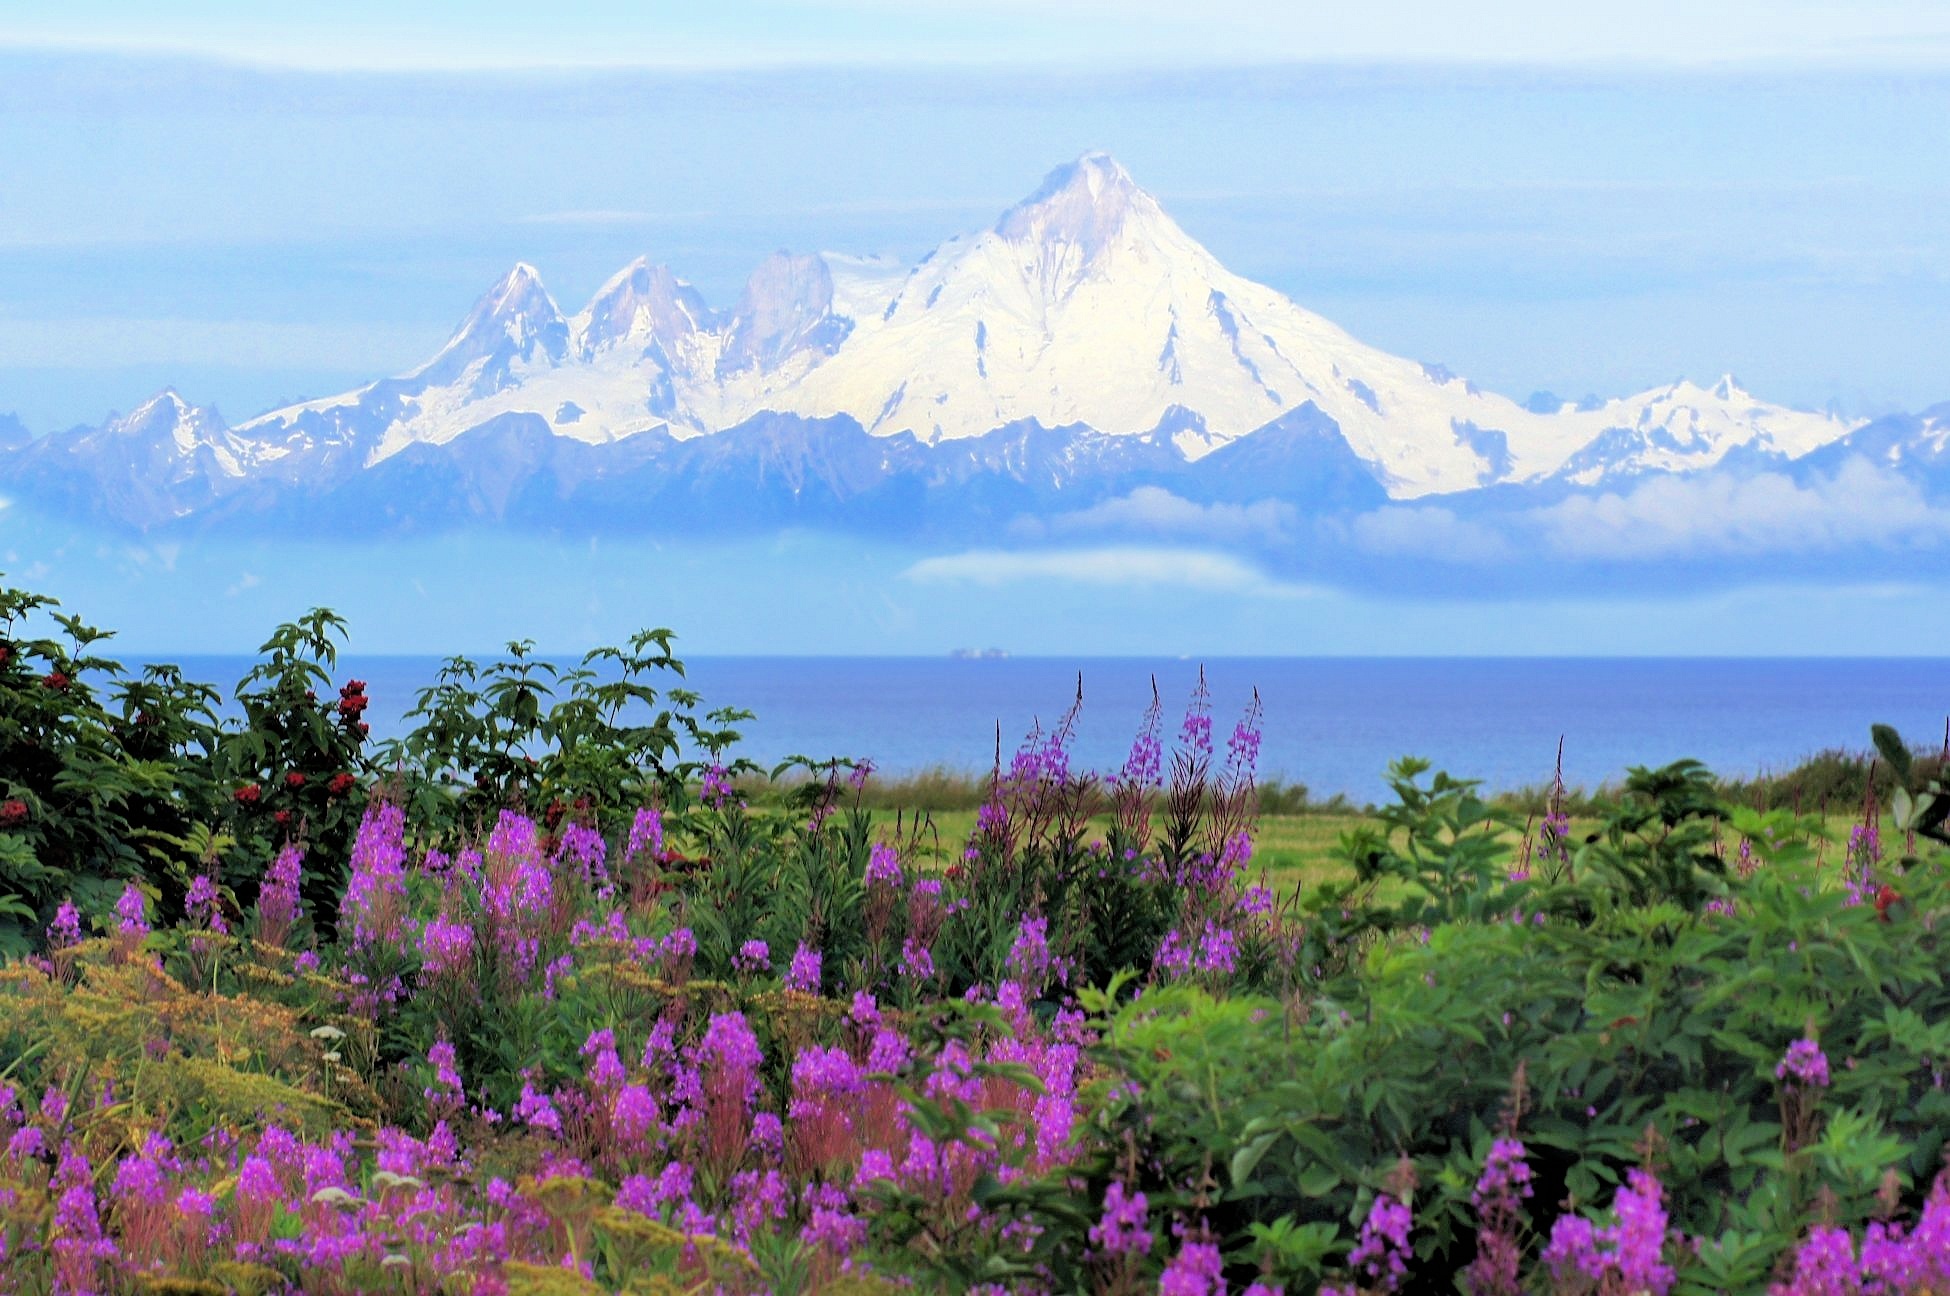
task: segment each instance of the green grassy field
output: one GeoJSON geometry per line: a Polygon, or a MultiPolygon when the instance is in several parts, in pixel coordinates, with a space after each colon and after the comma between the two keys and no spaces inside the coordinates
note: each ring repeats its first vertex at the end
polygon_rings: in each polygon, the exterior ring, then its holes
{"type": "MultiPolygon", "coordinates": [[[[1269,884],[1282,893],[1347,876],[1344,868],[1331,853],[1341,835],[1363,825],[1380,826],[1375,817],[1356,812],[1260,816],[1255,827],[1254,864],[1265,869],[1269,884]]],[[[975,828],[976,812],[960,809],[933,811],[925,821],[933,827],[921,837],[924,855],[940,868],[958,858],[963,844],[975,828]]],[[[1824,830],[1829,844],[1822,853],[1828,863],[1840,861],[1855,816],[1829,815],[1824,830]]],[[[1600,827],[1596,819],[1573,819],[1573,840],[1600,827]]],[[[892,831],[897,818],[891,811],[874,811],[876,826],[892,831]]],[[[1898,840],[1892,824],[1885,817],[1883,829],[1885,843],[1898,840]]]]}

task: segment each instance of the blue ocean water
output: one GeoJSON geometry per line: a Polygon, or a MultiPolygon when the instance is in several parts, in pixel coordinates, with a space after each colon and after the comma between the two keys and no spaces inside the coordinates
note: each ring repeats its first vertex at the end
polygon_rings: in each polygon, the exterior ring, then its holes
{"type": "MultiPolygon", "coordinates": [[[[1384,766],[1399,754],[1421,755],[1450,771],[1502,789],[1548,781],[1561,736],[1567,782],[1589,786],[1619,776],[1627,766],[1694,756],[1725,775],[1780,769],[1824,747],[1866,748],[1871,723],[1892,723],[1917,744],[1941,742],[1950,705],[1950,659],[1435,659],[1225,658],[1203,662],[1219,745],[1257,688],[1264,710],[1260,771],[1364,802],[1384,797],[1384,766]]],[[[971,772],[989,768],[999,723],[1005,760],[1034,722],[1053,723],[1084,689],[1072,753],[1079,767],[1108,770],[1120,765],[1156,683],[1165,704],[1167,737],[1175,731],[1202,667],[1195,661],[1122,658],[1016,658],[1012,659],[820,658],[690,658],[685,685],[702,693],[706,706],[735,705],[756,713],[742,728],[741,752],[766,765],[789,755],[870,757],[883,772],[899,774],[939,765],[971,772]]],[[[431,682],[440,663],[431,657],[358,657],[341,662],[341,675],[367,680],[375,736],[396,734],[417,690],[431,682]]],[[[228,685],[249,666],[246,658],[184,658],[191,676],[228,685]]]]}

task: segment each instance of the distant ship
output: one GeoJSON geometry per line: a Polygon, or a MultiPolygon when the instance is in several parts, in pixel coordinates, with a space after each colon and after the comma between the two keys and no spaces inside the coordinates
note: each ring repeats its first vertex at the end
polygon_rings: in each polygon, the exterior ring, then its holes
{"type": "Polygon", "coordinates": [[[950,651],[950,658],[956,660],[1006,660],[1010,654],[1006,649],[992,647],[983,649],[965,648],[957,648],[950,651]]]}

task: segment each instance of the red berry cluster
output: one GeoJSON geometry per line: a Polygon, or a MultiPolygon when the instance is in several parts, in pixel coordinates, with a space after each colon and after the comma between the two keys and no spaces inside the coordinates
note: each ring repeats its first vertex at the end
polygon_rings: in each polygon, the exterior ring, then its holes
{"type": "Polygon", "coordinates": [[[233,796],[238,803],[244,805],[256,805],[262,797],[262,789],[260,785],[252,783],[241,786],[234,791],[233,796]]]}
{"type": "Polygon", "coordinates": [[[342,772],[333,776],[327,786],[328,792],[334,796],[342,796],[353,788],[356,782],[355,776],[348,772],[342,772]]]}
{"type": "Polygon", "coordinates": [[[349,730],[355,730],[362,737],[370,732],[370,725],[360,718],[371,700],[365,693],[366,685],[362,680],[351,680],[341,688],[337,711],[340,721],[349,730]]]}
{"type": "Polygon", "coordinates": [[[59,670],[55,670],[44,676],[42,682],[45,687],[55,692],[66,692],[71,682],[71,676],[59,670]]]}
{"type": "Polygon", "coordinates": [[[0,827],[12,827],[25,821],[28,816],[28,807],[24,801],[16,798],[0,802],[0,827]]]}
{"type": "Polygon", "coordinates": [[[0,642],[0,667],[6,664],[12,659],[13,653],[13,649],[12,645],[4,642],[0,642]]]}

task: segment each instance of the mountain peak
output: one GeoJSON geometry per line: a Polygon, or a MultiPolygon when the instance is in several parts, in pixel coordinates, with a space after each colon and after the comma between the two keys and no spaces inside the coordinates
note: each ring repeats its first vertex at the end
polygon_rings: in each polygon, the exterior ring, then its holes
{"type": "Polygon", "coordinates": [[[711,315],[700,294],[665,265],[651,263],[648,258],[640,255],[601,286],[580,317],[580,348],[585,358],[602,347],[630,340],[646,345],[660,343],[667,346],[709,324],[711,315]]]}
{"type": "Polygon", "coordinates": [[[435,383],[453,382],[468,365],[477,361],[488,362],[482,375],[488,391],[504,380],[506,367],[515,359],[560,363],[567,346],[568,326],[532,264],[519,261],[482,296],[440,354],[416,375],[435,383]]]}
{"type": "Polygon", "coordinates": [[[721,375],[753,367],[768,371],[802,349],[829,356],[850,331],[853,323],[833,314],[834,286],[830,269],[819,255],[792,255],[780,250],[765,260],[750,276],[733,316],[719,368],[721,375]]]}
{"type": "Polygon", "coordinates": [[[1107,152],[1090,152],[1050,172],[1035,192],[1003,214],[994,228],[997,235],[1015,241],[1072,243],[1093,254],[1109,243],[1134,213],[1160,213],[1157,204],[1107,152]]]}
{"type": "Polygon", "coordinates": [[[117,425],[126,428],[142,427],[161,419],[174,423],[198,412],[196,408],[183,399],[173,386],[164,388],[143,402],[124,418],[115,421],[117,425]]]}

